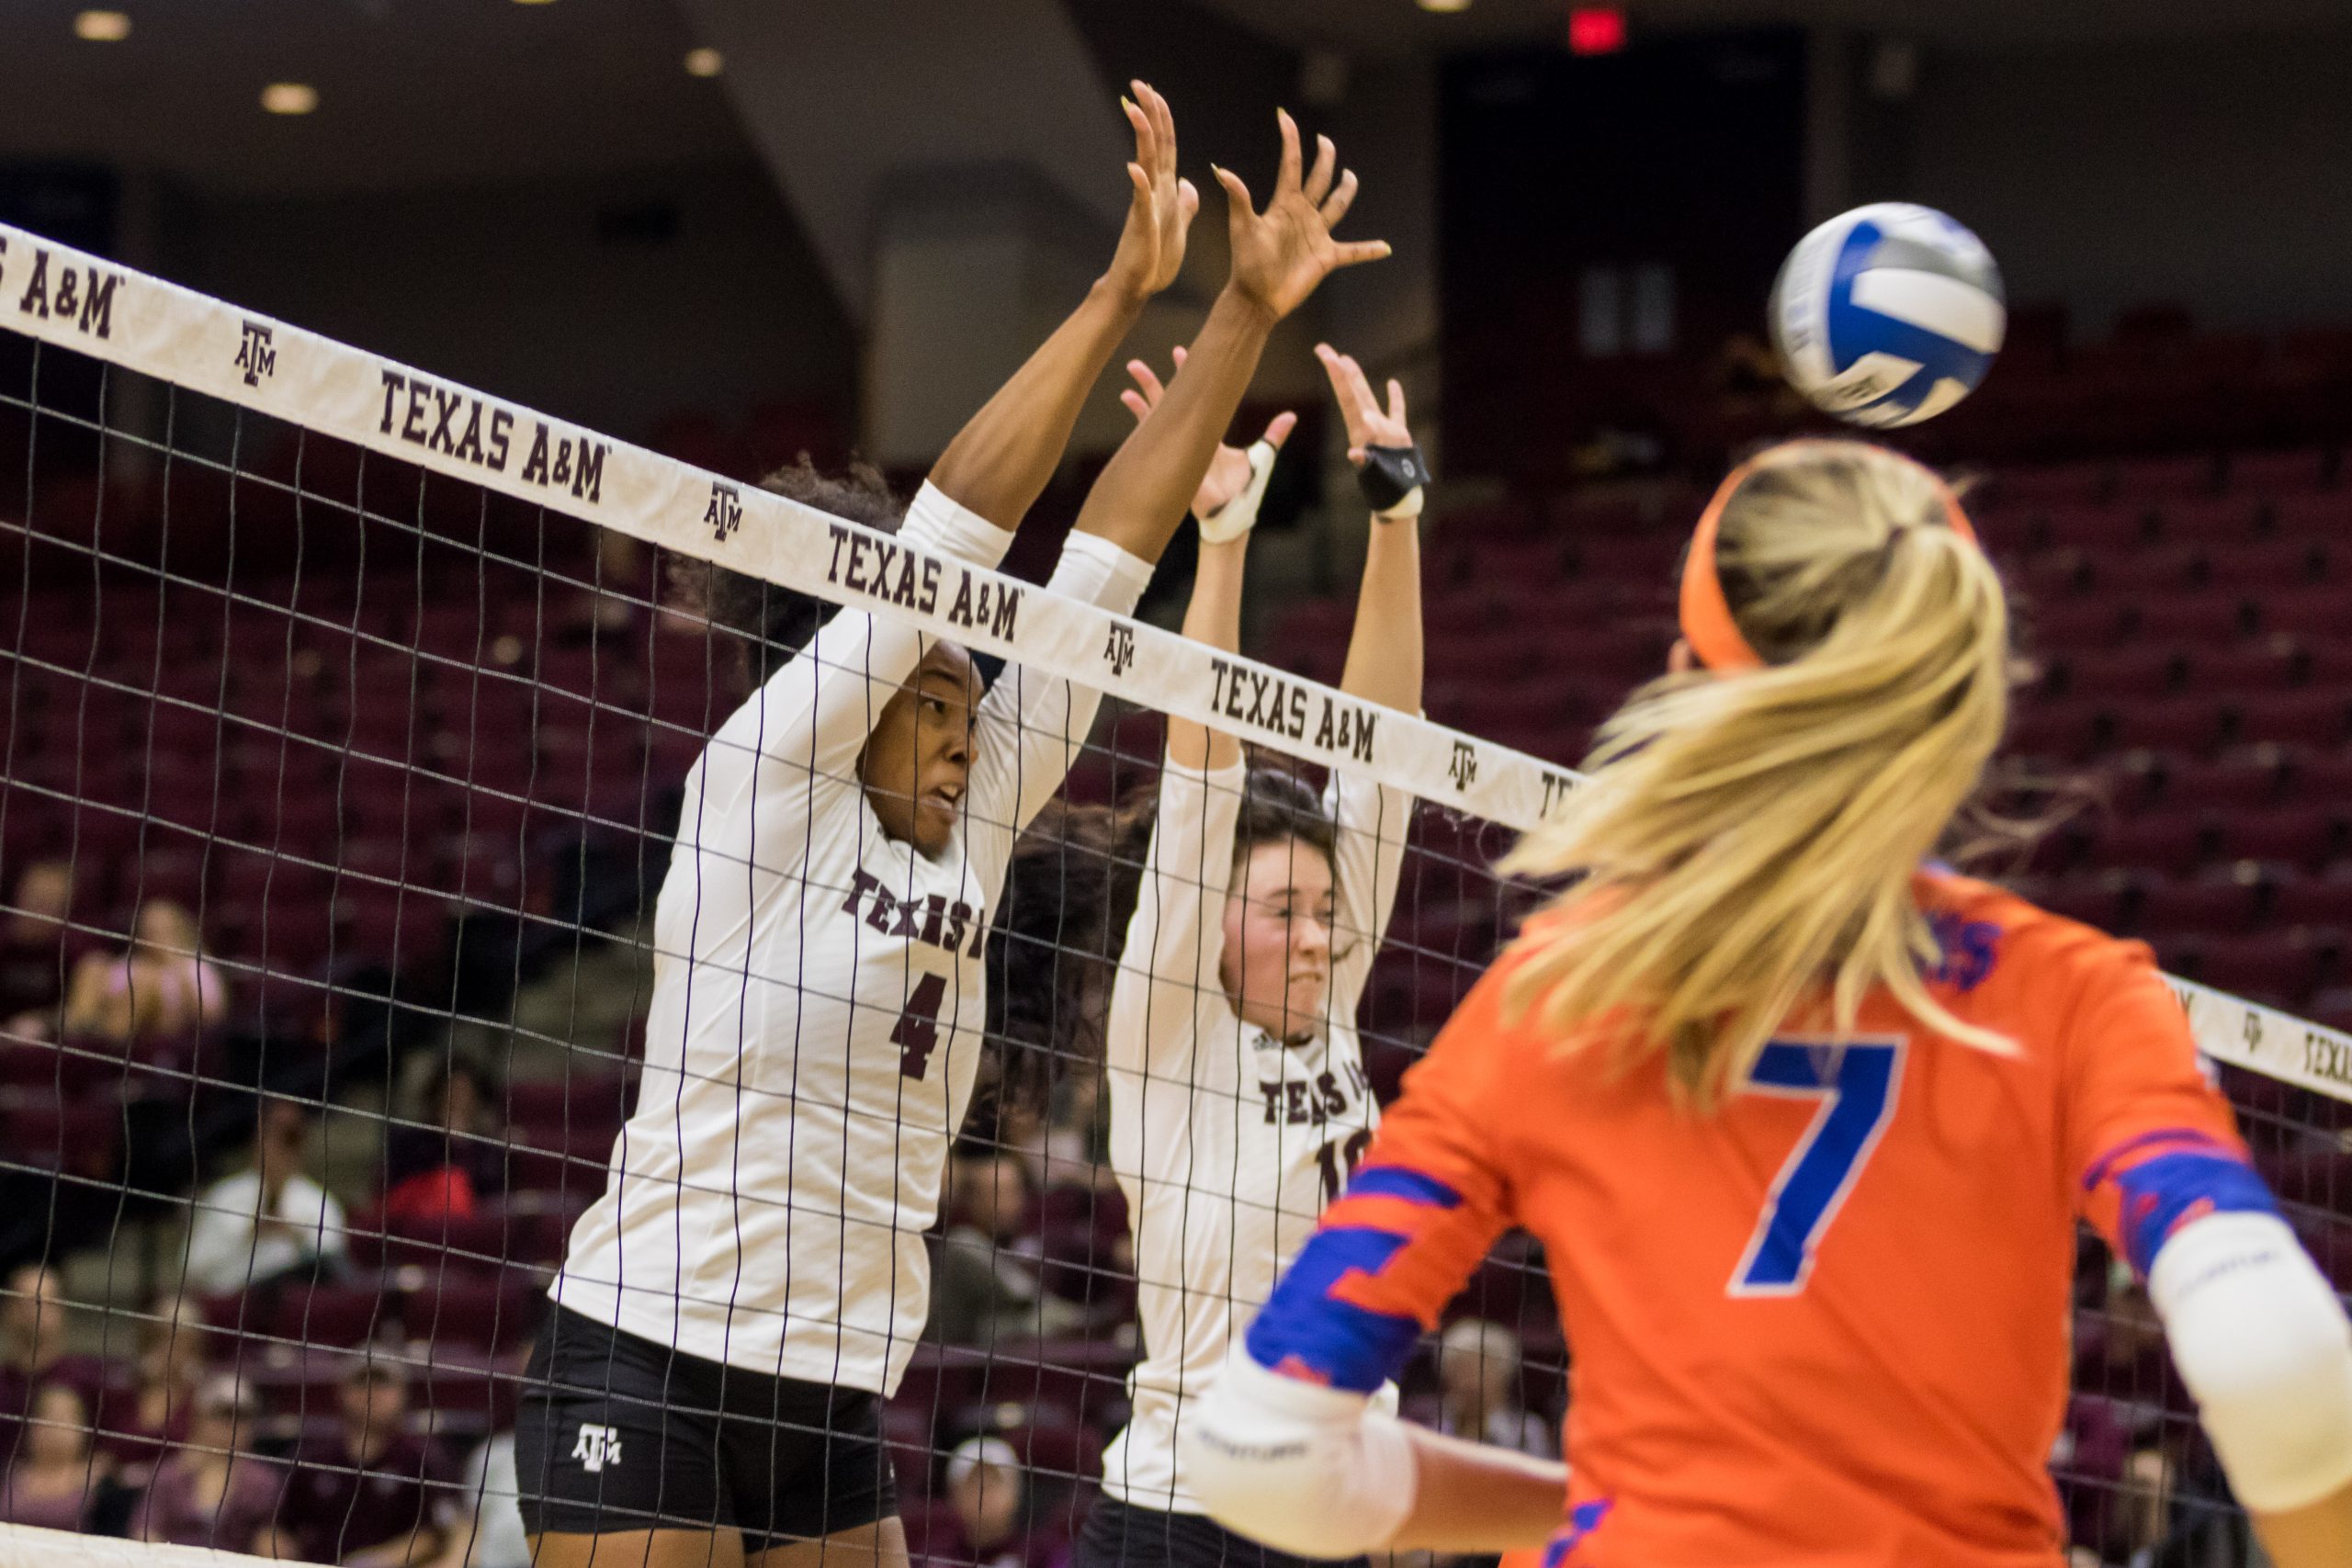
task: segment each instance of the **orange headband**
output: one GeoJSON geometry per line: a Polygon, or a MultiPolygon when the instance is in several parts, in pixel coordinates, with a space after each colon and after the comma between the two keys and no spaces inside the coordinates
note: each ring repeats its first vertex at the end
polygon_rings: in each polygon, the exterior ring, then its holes
{"type": "MultiPolygon", "coordinates": [[[[1722,589],[1716,567],[1716,547],[1721,517],[1731,497],[1766,458],[1797,445],[1835,445],[1825,441],[1785,443],[1738,466],[1724,479],[1706,507],[1697,525],[1681,578],[1679,619],[1683,636],[1702,666],[1716,672],[1762,668],[1765,662],[1751,648],[1740,631],[1722,589]]],[[[1920,465],[1931,477],[1943,502],[1950,528],[1973,545],[1977,538],[1955,495],[1940,478],[1920,465]]]]}

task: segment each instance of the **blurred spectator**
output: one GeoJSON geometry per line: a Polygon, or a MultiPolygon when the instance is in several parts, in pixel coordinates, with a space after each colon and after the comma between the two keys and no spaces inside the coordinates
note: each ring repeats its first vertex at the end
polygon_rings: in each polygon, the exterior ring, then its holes
{"type": "Polygon", "coordinates": [[[203,953],[200,931],[189,911],[172,900],[155,899],[140,906],[131,946],[120,955],[88,953],[75,965],[66,999],[62,1030],[68,1036],[89,1036],[123,1043],[185,1037],[217,1027],[227,1016],[228,996],[225,976],[203,953]]]}
{"type": "Polygon", "coordinates": [[[258,1402],[236,1378],[222,1376],[209,1380],[198,1395],[187,1440],[172,1449],[158,1465],[131,1517],[130,1535],[137,1540],[271,1555],[277,1543],[273,1521],[282,1475],[277,1467],[246,1451],[260,1417],[258,1402]]]}
{"type": "Polygon", "coordinates": [[[301,1443],[279,1512],[280,1545],[301,1561],[373,1568],[402,1568],[435,1556],[441,1543],[436,1507],[454,1491],[455,1472],[435,1443],[407,1431],[408,1391],[405,1371],[390,1356],[363,1351],[352,1355],[337,1393],[337,1422],[330,1431],[301,1443]]]}
{"type": "Polygon", "coordinates": [[[948,1228],[934,1247],[932,1312],[925,1337],[950,1345],[986,1347],[1001,1338],[1045,1337],[1067,1331],[1083,1317],[1083,1307],[1049,1296],[1041,1285],[1038,1250],[1029,1232],[1033,1204],[1028,1163],[1019,1152],[967,1142],[950,1158],[947,1185],[948,1228]]]}
{"type": "Polygon", "coordinates": [[[1442,1433],[1542,1458],[1557,1458],[1556,1442],[1550,1424],[1524,1407],[1521,1390],[1522,1350],[1517,1335],[1502,1325],[1476,1318],[1463,1318],[1451,1325],[1441,1337],[1439,1362],[1442,1399],[1434,1426],[1442,1433]]]}
{"type": "Polygon", "coordinates": [[[74,882],[71,863],[55,859],[32,862],[19,875],[5,916],[0,918],[0,1016],[9,1032],[37,1039],[53,1038],[57,1029],[57,1013],[72,957],[68,928],[74,882]]]}
{"type": "Polygon", "coordinates": [[[0,1517],[10,1523],[68,1530],[82,1529],[89,1518],[96,1494],[107,1479],[112,1461],[93,1450],[88,1404],[70,1383],[44,1382],[35,1393],[27,1426],[0,1490],[0,1517]]]}
{"type": "Polygon", "coordinates": [[[519,1488],[514,1434],[508,1431],[487,1439],[469,1457],[459,1486],[435,1508],[435,1517],[441,1531],[443,1548],[430,1568],[531,1568],[531,1551],[516,1499],[519,1488]]]}
{"type": "Polygon", "coordinates": [[[140,1326],[135,1388],[127,1407],[117,1416],[109,1401],[106,1437],[125,1460],[151,1464],[167,1447],[186,1440],[194,1416],[195,1404],[208,1380],[207,1352],[209,1331],[194,1302],[175,1293],[160,1298],[140,1326]]]}
{"type": "Polygon", "coordinates": [[[71,1386],[89,1410],[96,1404],[104,1370],[93,1357],[67,1353],[66,1302],[59,1271],[41,1263],[25,1263],[13,1269],[7,1278],[5,1300],[0,1300],[0,1466],[12,1461],[22,1422],[28,1418],[34,1393],[44,1384],[61,1382],[71,1386]]]}
{"type": "Polygon", "coordinates": [[[1015,1450],[1001,1437],[983,1436],[967,1438],[951,1452],[944,1472],[948,1516],[934,1525],[922,1552],[932,1563],[967,1568],[1046,1568],[1062,1555],[1061,1544],[1050,1533],[1031,1528],[1028,1486],[1015,1450]]]}
{"type": "Polygon", "coordinates": [[[407,1123],[395,1123],[387,1134],[385,1213],[390,1217],[427,1217],[443,1214],[471,1215],[480,1202],[503,1191],[505,1180],[505,1139],[500,1111],[503,1095],[496,1077],[483,1063],[455,1055],[436,1067],[424,1085],[416,1117],[407,1123]]]}
{"type": "Polygon", "coordinates": [[[217,1182],[196,1198],[185,1274],[187,1285],[202,1294],[227,1295],[301,1274],[339,1270],[346,1257],[345,1217],[342,1205],[305,1173],[311,1124],[307,1110],[291,1100],[266,1100],[258,1112],[253,1168],[217,1182]]]}

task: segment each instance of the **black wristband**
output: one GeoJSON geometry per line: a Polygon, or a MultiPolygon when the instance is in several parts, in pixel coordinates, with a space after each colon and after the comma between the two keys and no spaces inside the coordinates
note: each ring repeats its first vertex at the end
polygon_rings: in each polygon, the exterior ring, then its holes
{"type": "Polygon", "coordinates": [[[1417,445],[1403,446],[1366,446],[1364,464],[1356,471],[1360,489],[1368,507],[1376,513],[1389,511],[1415,489],[1428,483],[1431,476],[1419,448],[1417,445]]]}

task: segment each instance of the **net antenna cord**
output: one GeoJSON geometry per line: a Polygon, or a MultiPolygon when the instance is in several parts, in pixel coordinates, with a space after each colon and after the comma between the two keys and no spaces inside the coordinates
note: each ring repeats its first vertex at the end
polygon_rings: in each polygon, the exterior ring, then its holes
{"type": "MultiPolygon", "coordinates": [[[[0,328],[281,420],[292,425],[752,575],[913,625],[943,639],[1012,660],[1136,704],[1220,728],[1277,752],[1398,787],[1433,804],[1526,831],[1557,810],[1580,778],[1563,767],[1072,599],[916,547],[820,511],[0,223],[0,328]]],[[[2184,980],[2172,980],[2207,1055],[2340,1099],[2352,1100],[2352,1036],[2184,980]]],[[[17,1533],[0,1529],[13,1555],[17,1533]]]]}

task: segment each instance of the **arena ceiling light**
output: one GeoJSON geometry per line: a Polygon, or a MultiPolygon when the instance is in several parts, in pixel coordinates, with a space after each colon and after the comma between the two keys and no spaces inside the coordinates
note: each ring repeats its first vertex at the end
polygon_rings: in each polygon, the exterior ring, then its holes
{"type": "Polygon", "coordinates": [[[263,89],[260,99],[261,107],[271,115],[298,116],[311,114],[318,107],[319,96],[315,87],[306,83],[282,82],[268,85],[263,89]]]}
{"type": "Polygon", "coordinates": [[[707,78],[719,75],[724,66],[723,55],[717,49],[705,46],[691,50],[684,57],[684,66],[688,74],[707,78]]]}
{"type": "Polygon", "coordinates": [[[1417,4],[1425,11],[1433,13],[1449,14],[1465,11],[1469,8],[1472,0],[1417,0],[1417,4]]]}
{"type": "Polygon", "coordinates": [[[97,42],[119,42],[128,38],[132,28],[131,19],[128,14],[115,10],[89,9],[76,14],[74,26],[75,36],[83,40],[97,42]]]}

